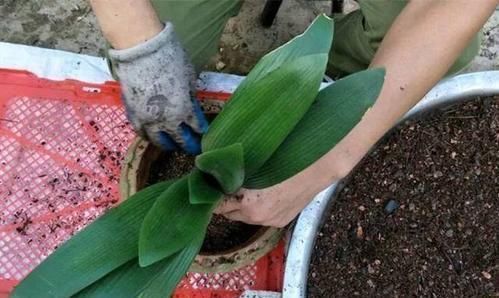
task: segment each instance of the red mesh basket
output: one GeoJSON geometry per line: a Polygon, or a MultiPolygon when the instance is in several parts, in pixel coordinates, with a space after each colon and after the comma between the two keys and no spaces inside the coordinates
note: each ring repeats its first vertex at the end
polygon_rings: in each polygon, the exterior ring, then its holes
{"type": "MultiPolygon", "coordinates": [[[[98,85],[69,80],[63,81],[52,81],[38,78],[27,72],[0,69],[0,296],[7,296],[14,286],[63,242],[119,201],[118,187],[121,167],[127,149],[135,135],[126,119],[120,100],[120,87],[115,81],[98,85]]],[[[282,242],[275,250],[252,265],[234,272],[223,274],[207,274],[189,273],[179,285],[174,297],[236,297],[245,289],[280,291],[282,286],[284,246],[282,242]]],[[[204,89],[198,95],[202,99],[226,100],[229,95],[204,89]]]]}

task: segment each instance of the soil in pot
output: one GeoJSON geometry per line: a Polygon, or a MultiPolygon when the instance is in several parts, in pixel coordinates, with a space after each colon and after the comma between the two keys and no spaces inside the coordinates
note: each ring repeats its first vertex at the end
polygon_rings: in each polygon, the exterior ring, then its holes
{"type": "MultiPolygon", "coordinates": [[[[201,251],[202,253],[207,254],[219,253],[236,248],[250,240],[260,230],[260,226],[249,225],[241,222],[231,221],[220,215],[214,215],[208,227],[206,236],[201,251]]],[[[149,174],[148,185],[158,182],[177,178],[181,177],[193,170],[195,157],[181,152],[172,152],[174,153],[161,154],[157,160],[152,163],[151,169],[149,174]]]]}
{"type": "Polygon", "coordinates": [[[437,114],[430,115],[422,120],[406,123],[384,140],[359,166],[350,177],[333,206],[319,234],[309,272],[308,292],[310,297],[495,297],[499,292],[499,97],[459,105],[437,114]]]}

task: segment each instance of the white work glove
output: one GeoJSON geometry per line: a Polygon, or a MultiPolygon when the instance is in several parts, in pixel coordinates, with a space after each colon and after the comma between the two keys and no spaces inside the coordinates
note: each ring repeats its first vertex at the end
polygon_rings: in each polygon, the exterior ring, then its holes
{"type": "Polygon", "coordinates": [[[147,41],[131,48],[120,50],[111,49],[108,54],[114,63],[115,70],[122,87],[123,98],[129,119],[138,134],[167,150],[174,150],[180,147],[189,153],[194,154],[200,153],[200,135],[206,132],[208,124],[195,97],[195,88],[196,75],[194,69],[176,35],[172,23],[167,23],[164,28],[158,35],[147,41]]]}

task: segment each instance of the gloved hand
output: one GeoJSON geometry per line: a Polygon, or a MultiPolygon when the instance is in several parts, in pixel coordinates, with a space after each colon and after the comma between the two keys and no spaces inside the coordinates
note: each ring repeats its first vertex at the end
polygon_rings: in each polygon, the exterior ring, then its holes
{"type": "Polygon", "coordinates": [[[165,27],[158,35],[143,43],[131,48],[120,50],[111,49],[108,54],[115,64],[115,71],[121,83],[124,101],[130,121],[138,134],[166,150],[174,150],[181,147],[190,154],[200,154],[200,135],[206,132],[208,124],[197,101],[194,97],[196,76],[195,71],[177,37],[171,23],[167,23],[165,27]]]}

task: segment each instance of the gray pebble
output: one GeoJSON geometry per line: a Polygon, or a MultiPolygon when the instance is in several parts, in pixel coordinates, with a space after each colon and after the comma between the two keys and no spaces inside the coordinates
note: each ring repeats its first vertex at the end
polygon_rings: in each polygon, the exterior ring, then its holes
{"type": "Polygon", "coordinates": [[[393,200],[391,200],[386,204],[384,209],[387,214],[391,214],[400,207],[400,205],[397,201],[393,200]]]}

